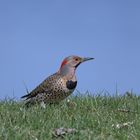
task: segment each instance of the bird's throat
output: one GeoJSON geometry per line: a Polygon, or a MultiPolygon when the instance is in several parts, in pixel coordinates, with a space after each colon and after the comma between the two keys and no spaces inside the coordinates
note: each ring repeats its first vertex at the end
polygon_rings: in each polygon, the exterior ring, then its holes
{"type": "Polygon", "coordinates": [[[71,67],[66,65],[62,67],[59,71],[59,73],[63,76],[67,78],[65,79],[76,81],[75,74],[76,67],[75,69],[75,67],[71,67]]]}

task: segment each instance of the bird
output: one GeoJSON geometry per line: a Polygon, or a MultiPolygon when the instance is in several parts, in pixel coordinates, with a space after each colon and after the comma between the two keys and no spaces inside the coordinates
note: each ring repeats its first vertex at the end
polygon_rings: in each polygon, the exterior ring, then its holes
{"type": "Polygon", "coordinates": [[[51,75],[47,78],[40,84],[34,89],[29,93],[28,93],[20,98],[24,98],[26,102],[25,104],[28,106],[36,104],[42,104],[43,102],[43,106],[47,104],[55,104],[59,103],[73,93],[77,85],[76,72],[77,67],[82,63],[86,61],[88,61],[93,59],[95,58],[87,57],[81,57],[74,55],[72,55],[67,57],[63,60],[59,69],[57,72],[51,75]]]}

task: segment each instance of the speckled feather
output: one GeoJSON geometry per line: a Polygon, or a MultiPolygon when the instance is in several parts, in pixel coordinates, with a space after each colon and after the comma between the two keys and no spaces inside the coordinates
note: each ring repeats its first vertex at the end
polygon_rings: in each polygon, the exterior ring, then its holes
{"type": "Polygon", "coordinates": [[[28,94],[22,97],[22,98],[26,98],[27,102],[27,103],[31,103],[32,104],[37,102],[38,104],[38,102],[51,103],[56,103],[64,99],[71,94],[74,90],[76,86],[72,89],[68,89],[66,86],[67,79],[66,78],[61,76],[59,73],[56,73],[50,76],[46,79],[38,86],[32,91],[28,94]]]}

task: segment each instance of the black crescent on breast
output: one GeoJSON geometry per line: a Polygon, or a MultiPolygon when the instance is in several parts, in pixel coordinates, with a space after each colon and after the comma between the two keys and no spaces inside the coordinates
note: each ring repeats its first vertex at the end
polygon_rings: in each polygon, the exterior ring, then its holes
{"type": "Polygon", "coordinates": [[[77,84],[77,81],[68,80],[66,83],[66,87],[70,90],[75,89],[77,84]]]}

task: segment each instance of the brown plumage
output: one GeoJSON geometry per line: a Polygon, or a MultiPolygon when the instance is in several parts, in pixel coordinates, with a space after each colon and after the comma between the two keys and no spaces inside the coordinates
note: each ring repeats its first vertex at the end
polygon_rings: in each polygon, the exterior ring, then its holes
{"type": "Polygon", "coordinates": [[[58,103],[62,100],[64,99],[72,93],[76,87],[77,83],[76,77],[75,75],[75,71],[76,69],[79,65],[80,64],[85,61],[93,59],[94,58],[83,58],[76,56],[70,56],[66,58],[65,58],[62,63],[60,68],[59,71],[54,74],[50,76],[46,79],[38,86],[28,94],[21,97],[22,98],[26,98],[26,105],[29,105],[37,103],[42,103],[42,102],[46,104],[53,103],[58,103]]]}

